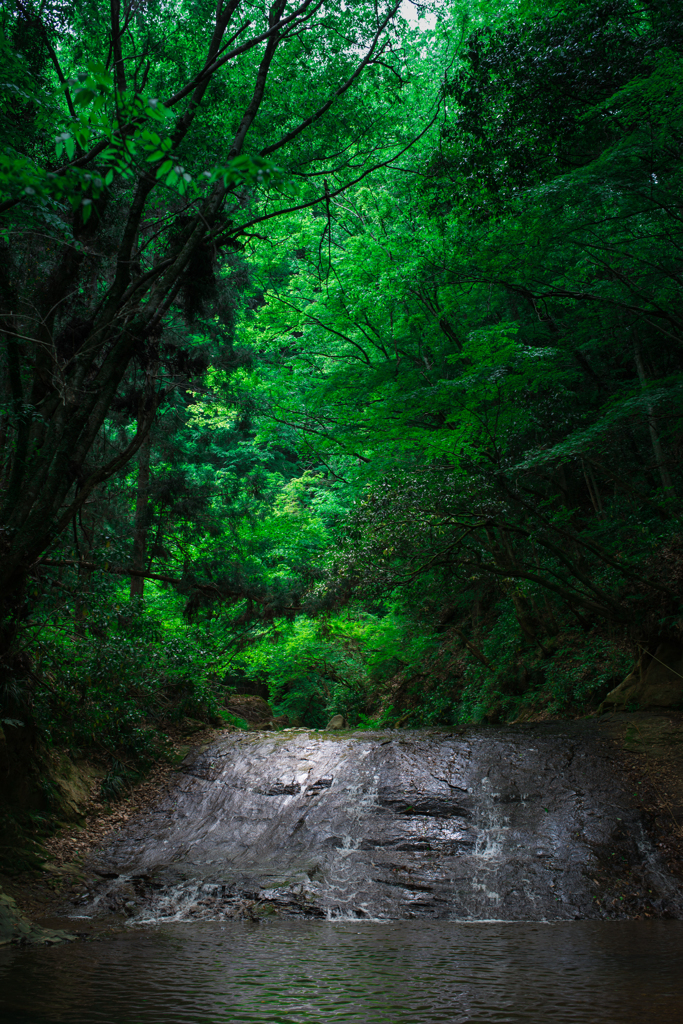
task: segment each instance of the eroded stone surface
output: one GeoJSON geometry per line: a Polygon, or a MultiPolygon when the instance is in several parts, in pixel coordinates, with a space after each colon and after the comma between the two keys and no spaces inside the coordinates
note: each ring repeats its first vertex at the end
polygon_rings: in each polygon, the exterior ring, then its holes
{"type": "Polygon", "coordinates": [[[133,920],[248,915],[269,911],[304,916],[428,917],[473,920],[552,920],[645,914],[683,917],[683,906],[675,881],[665,872],[642,828],[641,819],[590,731],[565,723],[562,728],[525,727],[470,731],[463,735],[429,732],[376,733],[333,736],[304,732],[281,734],[229,734],[182,766],[179,783],[143,821],[125,830],[91,859],[91,866],[103,879],[79,913],[92,915],[120,910],[133,920]]]}

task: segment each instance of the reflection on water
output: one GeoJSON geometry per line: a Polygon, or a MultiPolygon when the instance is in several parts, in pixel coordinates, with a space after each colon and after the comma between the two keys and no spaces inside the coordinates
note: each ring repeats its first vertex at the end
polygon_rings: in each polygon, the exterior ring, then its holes
{"type": "Polygon", "coordinates": [[[308,922],[274,921],[256,925],[239,922],[167,926],[153,932],[47,949],[7,949],[0,951],[0,1008],[3,1024],[201,1024],[344,1022],[363,1024],[436,1024],[440,1022],[512,1022],[566,1024],[681,1024],[683,988],[683,922],[673,921],[464,924],[429,922],[308,922]]]}

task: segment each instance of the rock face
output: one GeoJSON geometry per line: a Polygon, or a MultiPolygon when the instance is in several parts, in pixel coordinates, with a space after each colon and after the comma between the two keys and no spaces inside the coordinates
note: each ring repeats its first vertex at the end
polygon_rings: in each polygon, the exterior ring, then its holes
{"type": "Polygon", "coordinates": [[[274,728],[274,717],[273,712],[268,702],[261,697],[256,695],[237,694],[228,697],[225,704],[226,710],[232,714],[245,720],[253,730],[274,728]]]}
{"type": "Polygon", "coordinates": [[[40,945],[53,945],[76,940],[75,936],[66,931],[46,929],[34,924],[21,914],[14,899],[4,894],[0,887],[0,946],[14,943],[40,945]]]}
{"type": "Polygon", "coordinates": [[[640,708],[679,706],[683,700],[683,646],[673,641],[664,641],[657,646],[654,654],[644,651],[634,668],[618,687],[611,691],[604,700],[604,704],[622,705],[627,706],[635,702],[640,708]]]}
{"type": "Polygon", "coordinates": [[[11,811],[13,808],[23,813],[34,810],[47,811],[64,821],[78,821],[86,812],[93,784],[100,777],[95,769],[85,761],[74,763],[65,752],[47,748],[39,737],[35,723],[6,720],[0,727],[0,804],[11,811]],[[51,783],[50,787],[45,787],[46,778],[51,783]],[[48,799],[47,790],[51,791],[48,799]]]}
{"type": "Polygon", "coordinates": [[[90,801],[93,784],[101,778],[93,766],[84,761],[74,764],[65,753],[52,752],[52,780],[57,793],[57,812],[61,820],[70,821],[78,821],[85,815],[90,801]]]}
{"type": "Polygon", "coordinates": [[[683,898],[646,835],[628,789],[619,780],[590,722],[472,730],[462,735],[434,731],[358,733],[334,738],[304,731],[266,735],[231,733],[183,765],[179,783],[146,818],[125,828],[109,845],[94,854],[88,866],[105,880],[93,891],[91,905],[80,903],[78,913],[97,915],[120,904],[120,887],[134,885],[136,894],[131,917],[140,921],[237,916],[246,905],[291,916],[550,921],[643,915],[683,918],[683,898]]]}

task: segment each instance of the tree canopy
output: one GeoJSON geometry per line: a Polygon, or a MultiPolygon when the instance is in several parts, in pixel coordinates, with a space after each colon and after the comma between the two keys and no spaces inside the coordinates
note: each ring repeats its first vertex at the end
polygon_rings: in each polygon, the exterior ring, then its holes
{"type": "Polygon", "coordinates": [[[320,727],[335,712],[354,725],[443,723],[594,710],[635,659],[664,641],[681,644],[681,261],[683,14],[679,2],[436,3],[425,8],[351,0],[339,8],[318,2],[112,3],[105,19],[97,5],[16,1],[3,7],[0,184],[2,380],[2,713],[6,722],[32,722],[56,744],[102,744],[115,765],[152,755],[173,715],[222,716],[227,694],[266,686],[276,709],[294,723],[320,727]]]}

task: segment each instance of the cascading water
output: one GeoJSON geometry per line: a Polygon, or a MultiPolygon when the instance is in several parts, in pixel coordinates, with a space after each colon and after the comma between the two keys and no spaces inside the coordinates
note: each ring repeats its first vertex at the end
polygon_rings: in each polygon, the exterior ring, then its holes
{"type": "Polygon", "coordinates": [[[0,949],[0,1017],[9,1024],[296,1024],[342,1021],[354,1024],[642,1024],[680,1024],[683,993],[683,901],[655,851],[594,723],[561,723],[494,730],[337,734],[306,732],[230,734],[184,762],[176,783],[154,807],[95,854],[88,865],[100,878],[71,910],[72,917],[90,917],[91,941],[55,948],[0,949]]]}
{"type": "Polygon", "coordinates": [[[76,912],[83,917],[124,911],[131,923],[273,914],[300,917],[399,919],[428,918],[473,921],[552,921],[637,915],[683,917],[683,901],[644,834],[639,816],[595,737],[584,726],[562,725],[467,731],[461,734],[430,731],[343,734],[307,732],[229,734],[183,763],[177,784],[148,815],[123,831],[91,859],[90,868],[102,878],[76,912]]]}

